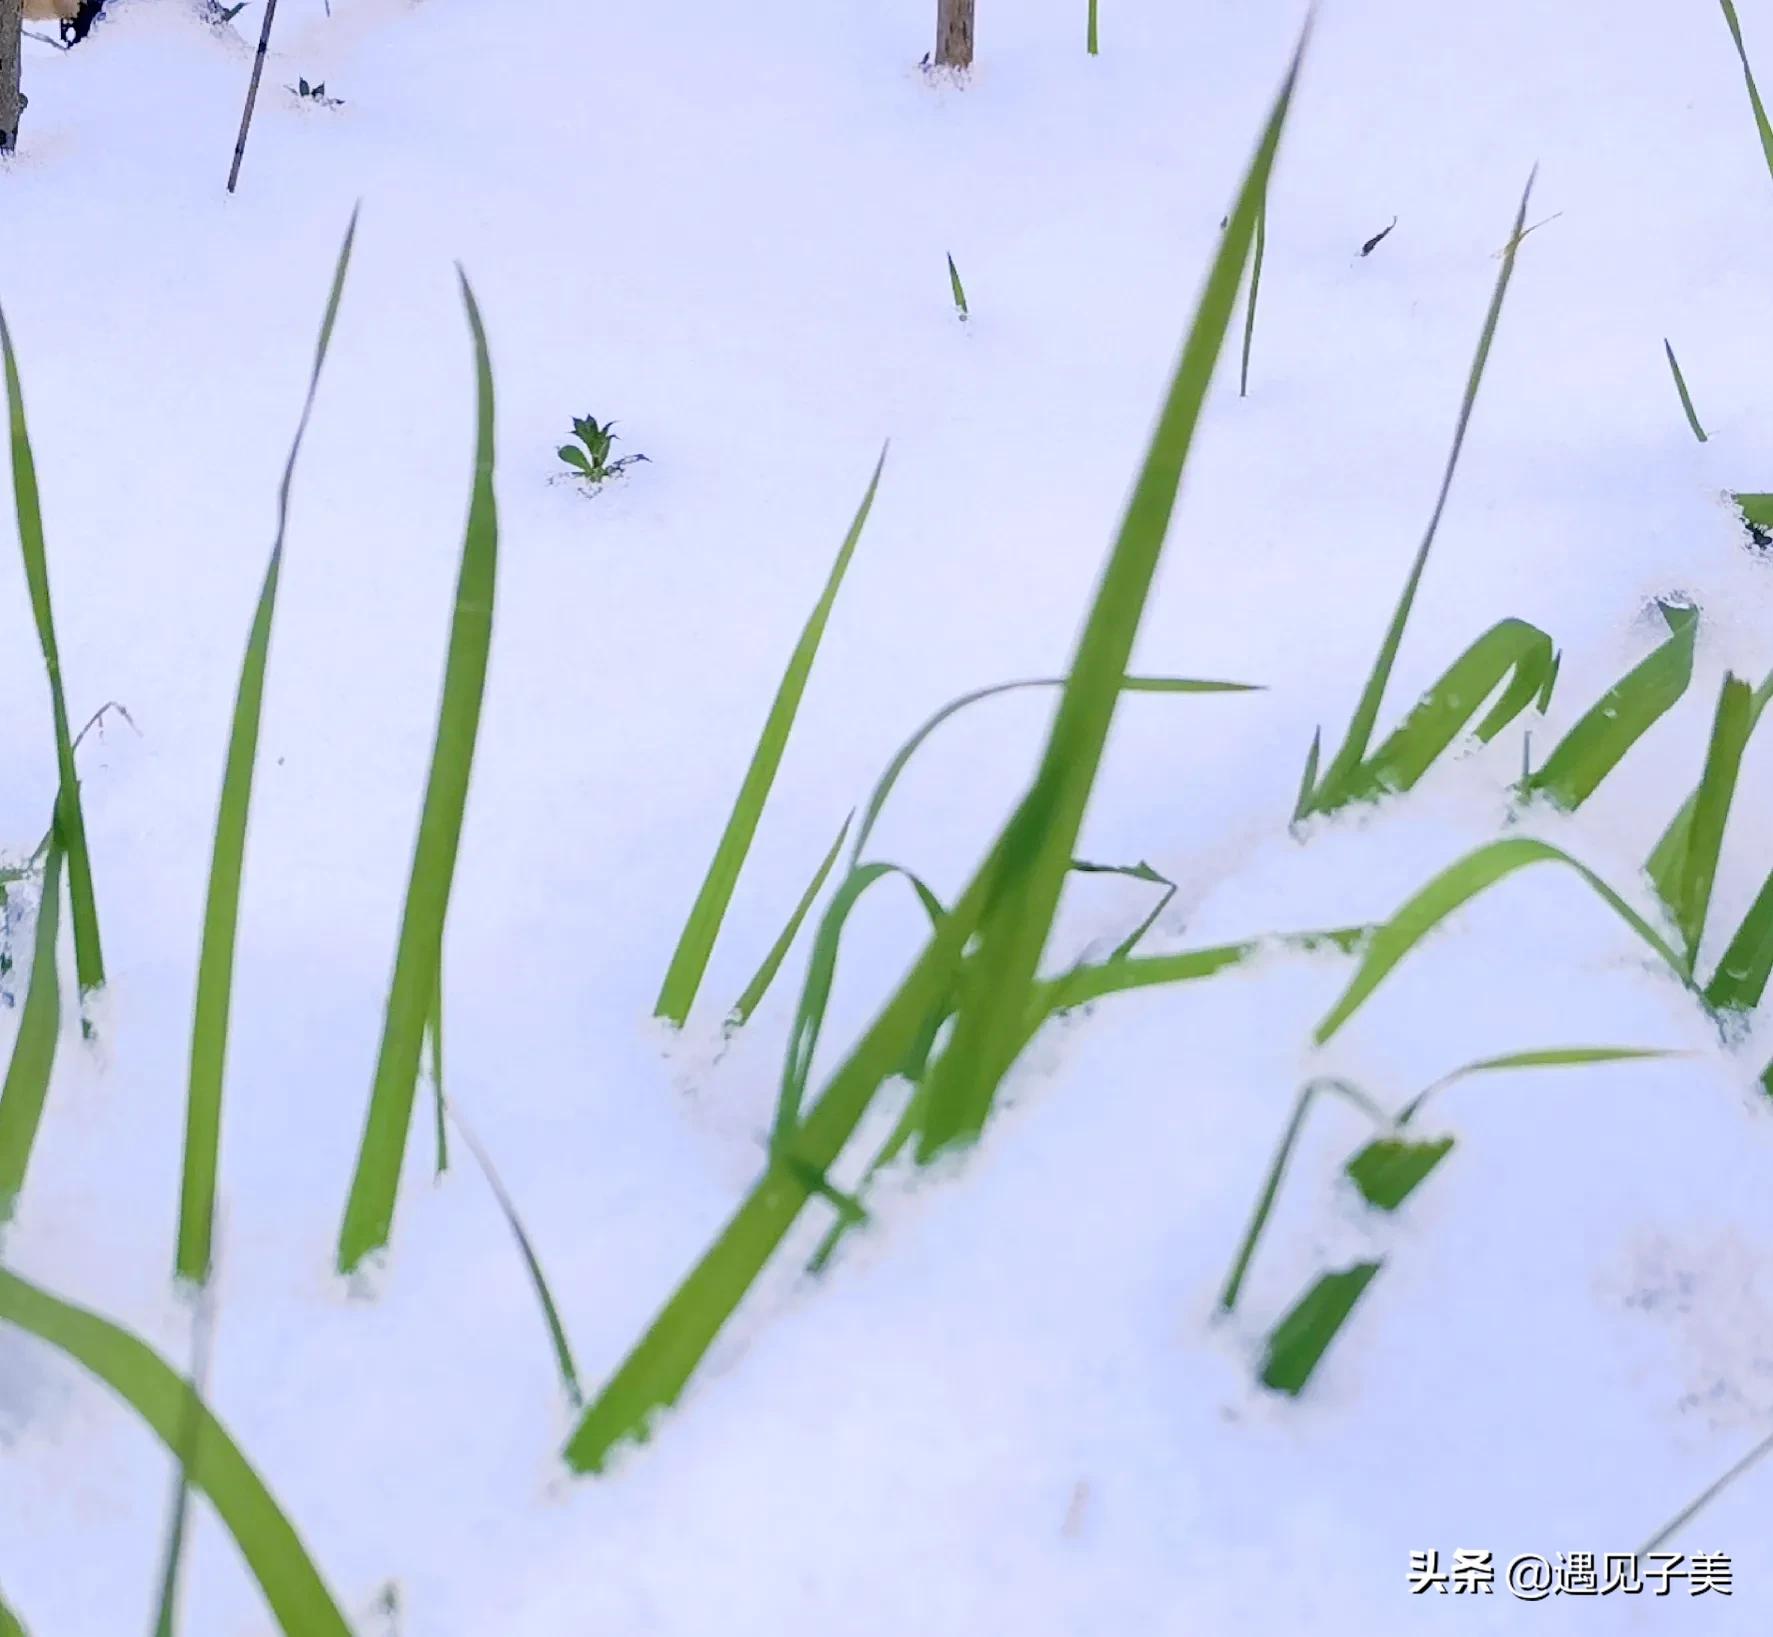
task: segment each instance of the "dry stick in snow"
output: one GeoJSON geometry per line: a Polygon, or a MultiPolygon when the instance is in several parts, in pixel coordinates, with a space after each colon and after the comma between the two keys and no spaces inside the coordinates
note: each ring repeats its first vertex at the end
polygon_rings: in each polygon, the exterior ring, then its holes
{"type": "Polygon", "coordinates": [[[21,52],[22,0],[0,0],[0,153],[10,152],[14,148],[23,104],[21,89],[21,52]]]}
{"type": "MultiPolygon", "coordinates": [[[[235,191],[268,47],[268,43],[275,15],[277,0],[267,0],[259,41],[255,56],[239,133],[234,152],[226,191],[231,194],[235,191]]],[[[0,0],[0,4],[5,4],[8,0],[0,0]]]]}
{"type": "Polygon", "coordinates": [[[937,0],[937,40],[935,58],[936,65],[963,69],[969,67],[973,58],[975,0],[937,0]]]}

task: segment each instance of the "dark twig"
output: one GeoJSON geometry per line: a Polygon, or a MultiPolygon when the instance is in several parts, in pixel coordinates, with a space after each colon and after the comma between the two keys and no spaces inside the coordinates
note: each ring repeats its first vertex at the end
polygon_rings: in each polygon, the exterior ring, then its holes
{"type": "Polygon", "coordinates": [[[260,36],[255,56],[239,133],[234,151],[227,187],[229,194],[235,192],[261,79],[276,9],[277,0],[267,0],[260,36]]]}

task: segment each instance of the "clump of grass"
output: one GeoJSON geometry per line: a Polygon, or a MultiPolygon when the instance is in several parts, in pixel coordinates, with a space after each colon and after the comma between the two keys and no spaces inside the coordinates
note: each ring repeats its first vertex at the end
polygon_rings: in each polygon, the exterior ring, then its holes
{"type": "Polygon", "coordinates": [[[354,210],[337,259],[305,397],[279,488],[275,535],[248,638],[237,689],[215,831],[199,961],[190,1058],[176,1266],[178,1277],[199,1284],[207,1279],[211,1263],[224,1079],[245,848],[261,724],[268,654],[280,578],[295,467],[312,411],[344,288],[357,226],[354,210]]]}
{"type": "Polygon", "coordinates": [[[140,1339],[95,1314],[67,1303],[0,1267],[0,1322],[14,1325],[71,1359],[123,1398],[183,1466],[190,1487],[208,1499],[235,1542],[283,1631],[309,1637],[350,1637],[349,1626],[286,1516],[242,1452],[187,1382],[140,1339]]]}
{"type": "Polygon", "coordinates": [[[477,439],[471,498],[461,557],[436,737],[403,914],[397,953],[365,1128],[341,1227],[337,1259],[340,1272],[351,1273],[389,1239],[427,1025],[437,994],[445,924],[464,818],[481,713],[494,616],[499,527],[493,480],[495,459],[493,379],[484,326],[466,274],[460,274],[461,289],[474,348],[477,388],[477,439]]]}
{"type": "Polygon", "coordinates": [[[971,317],[964,288],[953,257],[951,253],[947,255],[947,266],[950,280],[951,294],[959,320],[964,324],[971,317]]]}
{"type": "Polygon", "coordinates": [[[1354,799],[1362,783],[1362,765],[1441,518],[1444,514],[1514,268],[1533,185],[1531,174],[1523,192],[1467,379],[1451,447],[1436,502],[1405,583],[1400,599],[1344,738],[1320,782],[1316,779],[1317,747],[1315,743],[1295,813],[1296,819],[1330,811],[1354,799]]]}
{"type": "Polygon", "coordinates": [[[104,984],[105,974],[89,854],[71,738],[51,600],[42,510],[16,355],[4,314],[0,309],[0,342],[8,400],[13,487],[17,523],[30,601],[49,686],[59,780],[56,814],[66,852],[78,984],[83,997],[104,984]]]}
{"type": "Polygon", "coordinates": [[[1708,437],[1699,420],[1684,376],[1670,342],[1665,338],[1665,351],[1683,411],[1690,428],[1700,443],[1708,442],[1708,437]]]}
{"type": "Polygon", "coordinates": [[[645,1435],[655,1411],[675,1401],[710,1345],[815,1192],[831,1197],[825,1174],[848,1142],[886,1079],[899,1070],[934,1016],[953,998],[954,1031],[925,1083],[920,1151],[925,1158],[977,1133],[990,1111],[997,1084],[1024,1042],[1025,1019],[1038,991],[1035,977],[1125,675],[1134,636],[1159,558],[1196,424],[1233,312],[1262,194],[1280,140],[1304,47],[1302,40],[1267,122],[1214,261],[1123,525],[1108,561],[1061,698],[1040,771],[972,881],[936,926],[921,956],[784,1143],[773,1144],[764,1174],[728,1225],[587,1410],[566,1446],[565,1458],[576,1471],[600,1470],[619,1443],[645,1435]]]}
{"type": "Polygon", "coordinates": [[[678,941],[655,1004],[654,1015],[681,1027],[697,997],[712,951],[788,743],[831,611],[873,505],[887,453],[884,446],[859,508],[837,554],[823,590],[804,627],[778,689],[726,825],[678,941]]]}

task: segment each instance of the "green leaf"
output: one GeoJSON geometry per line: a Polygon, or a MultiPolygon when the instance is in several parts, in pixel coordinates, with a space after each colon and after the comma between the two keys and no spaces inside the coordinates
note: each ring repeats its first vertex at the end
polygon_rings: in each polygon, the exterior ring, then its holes
{"type": "Polygon", "coordinates": [[[15,1325],[69,1357],[124,1399],[175,1458],[188,1454],[187,1477],[193,1489],[207,1497],[237,1545],[283,1632],[304,1637],[350,1637],[349,1627],[286,1517],[230,1436],[182,1378],[142,1341],[97,1315],[64,1302],[6,1270],[0,1268],[0,1321],[15,1325]],[[199,1436],[186,1440],[188,1417],[195,1415],[199,1436]]]}
{"type": "Polygon", "coordinates": [[[190,1055],[176,1265],[178,1277],[200,1283],[207,1280],[211,1267],[224,1077],[246,840],[260,732],[266,673],[296,463],[312,411],[345,284],[359,216],[354,210],[339,252],[304,401],[279,488],[276,531],[240,671],[215,830],[200,953],[190,1055]]]}
{"type": "Polygon", "coordinates": [[[1595,873],[1556,846],[1529,838],[1514,837],[1480,846],[1438,874],[1371,935],[1361,964],[1345,992],[1313,1032],[1316,1044],[1324,1044],[1346,1023],[1392,970],[1447,917],[1468,902],[1518,870],[1542,862],[1557,862],[1575,871],[1676,975],[1683,972],[1683,961],[1661,936],[1595,873]]]}
{"type": "Polygon", "coordinates": [[[1727,673],[1723,683],[1706,762],[1670,906],[1685,949],[1689,977],[1693,972],[1711,899],[1717,864],[1741,762],[1754,722],[1752,696],[1747,683],[1727,673]]]}
{"type": "Polygon", "coordinates": [[[38,915],[30,982],[0,1098],[0,1224],[9,1219],[22,1189],[47,1098],[60,1032],[60,988],[57,965],[62,854],[59,824],[53,828],[38,915]]]}
{"type": "Polygon", "coordinates": [[[1530,174],[1520,202],[1465,387],[1454,436],[1436,502],[1378,654],[1343,741],[1302,816],[1339,807],[1349,798],[1344,793],[1366,756],[1368,746],[1434,540],[1447,503],[1515,264],[1533,184],[1530,174]]]}
{"type": "Polygon", "coordinates": [[[732,1030],[745,1024],[772,984],[806,917],[834,866],[855,816],[853,811],[846,818],[836,838],[794,908],[788,920],[755,974],[728,1014],[727,1027],[732,1030]]]}
{"type": "Polygon", "coordinates": [[[569,445],[562,445],[558,451],[559,458],[588,477],[592,475],[592,468],[584,453],[569,445]]]}
{"type": "Polygon", "coordinates": [[[1393,1138],[1377,1139],[1367,1145],[1349,1161],[1346,1172],[1365,1199],[1378,1209],[1393,1212],[1455,1146],[1452,1136],[1436,1140],[1419,1142],[1393,1138]]]}
{"type": "Polygon", "coordinates": [[[1565,812],[1579,807],[1653,724],[1684,695],[1691,678],[1698,614],[1695,608],[1663,605],[1663,613],[1671,629],[1671,636],[1610,689],[1570,730],[1540,768],[1516,787],[1521,795],[1541,795],[1565,812]]]}
{"type": "Polygon", "coordinates": [[[9,408],[11,456],[16,515],[30,601],[49,684],[59,779],[56,814],[66,852],[78,984],[83,995],[103,985],[105,975],[85,827],[71,740],[50,592],[41,504],[16,357],[4,313],[0,309],[0,352],[3,356],[9,408]]]}
{"type": "Polygon", "coordinates": [[[29,1637],[21,1621],[6,1604],[3,1595],[0,1595],[0,1637],[29,1637]]]}
{"type": "Polygon", "coordinates": [[[1665,338],[1665,350],[1673,378],[1686,419],[1697,440],[1702,443],[1708,442],[1707,436],[1699,421],[1684,377],[1669,341],[1665,338]]]}
{"type": "Polygon", "coordinates": [[[1666,1049],[1603,1046],[1533,1049],[1484,1058],[1464,1065],[1435,1081],[1409,1101],[1398,1114],[1396,1123],[1401,1128],[1414,1120],[1429,1097],[1463,1079],[1482,1074],[1540,1068],[1574,1067],[1627,1062],[1658,1060],[1684,1054],[1666,1049]]]}
{"type": "Polygon", "coordinates": [[[1720,959],[1704,994],[1707,1005],[1717,1012],[1748,1012],[1758,1006],[1773,970],[1773,872],[1769,873],[1754,901],[1720,959]]]}
{"type": "Polygon", "coordinates": [[[1296,55],[1272,111],[1214,260],[1139,477],[1080,639],[1040,768],[978,879],[987,888],[978,927],[979,947],[963,973],[952,1038],[932,1070],[918,1156],[925,1164],[945,1149],[977,1139],[990,1112],[998,1086],[1020,1047],[1020,1026],[1118,703],[1132,648],[1163,549],[1194,434],[1229,325],[1301,59],[1296,55]]]}
{"type": "Polygon", "coordinates": [[[1721,0],[1722,9],[1742,66],[1761,145],[1770,175],[1773,175],[1773,129],[1757,88],[1744,44],[1740,25],[1733,0],[1721,0]]]}
{"type": "Polygon", "coordinates": [[[1740,511],[1746,523],[1754,529],[1773,530],[1773,493],[1732,493],[1730,498],[1740,511]]]}
{"type": "Polygon", "coordinates": [[[341,1228],[337,1266],[346,1274],[388,1242],[417,1083],[426,1021],[437,985],[444,930],[464,817],[481,712],[494,614],[499,525],[493,482],[495,460],[493,379],[482,318],[464,273],[461,286],[474,347],[478,402],[476,455],[435,744],[418,833],[366,1126],[341,1228]]]}
{"type": "Polygon", "coordinates": [[[684,927],[656,1002],[654,1015],[682,1026],[695,1000],[723,920],[780,765],[833,606],[875,498],[887,452],[884,446],[862,501],[835,560],[822,593],[806,623],[781,682],[725,828],[684,927]]]}
{"type": "Polygon", "coordinates": [[[1331,1342],[1340,1331],[1382,1263],[1364,1261],[1342,1271],[1322,1276],[1270,1335],[1260,1379],[1270,1389],[1296,1397],[1304,1388],[1331,1342]]]}

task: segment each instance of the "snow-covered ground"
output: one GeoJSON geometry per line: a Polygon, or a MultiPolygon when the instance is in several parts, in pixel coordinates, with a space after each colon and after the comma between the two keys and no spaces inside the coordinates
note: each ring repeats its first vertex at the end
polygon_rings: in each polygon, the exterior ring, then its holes
{"type": "MultiPolygon", "coordinates": [[[[170,1283],[195,956],[229,710],[326,282],[353,201],[364,201],[357,256],[296,489],[251,833],[229,1077],[211,1398],[367,1637],[845,1634],[1767,1630],[1773,1462],[1747,1475],[1669,1545],[1733,1557],[1733,1596],[1410,1596],[1411,1551],[1632,1552],[1773,1423],[1773,1121],[1757,1085],[1773,1029],[1735,1051],[1572,875],[1528,870],[1458,916],[1318,1055],[1309,1036],[1350,971],[1343,956],[1274,956],[1212,981],[1111,999],[1039,1037],[977,1152],[894,1196],[825,1280],[797,1283],[789,1254],[649,1444],[601,1479],[571,1480],[558,1457],[569,1423],[524,1268],[484,1183],[462,1164],[434,1187],[420,1118],[388,1266],[347,1290],[331,1254],[364,1111],[433,724],[472,453],[472,360],[452,263],[463,262],[485,312],[497,378],[502,553],[491,678],[446,952],[448,1076],[534,1236],[589,1383],[613,1370],[757,1173],[804,949],[750,1026],[722,1050],[717,1027],[847,812],[917,721],[966,688],[1063,669],[1234,188],[1302,21],[1295,0],[1103,0],[1101,56],[1084,54],[1084,0],[984,1],[970,82],[929,82],[930,0],[587,6],[576,0],[284,0],[238,195],[223,192],[260,9],[218,32],[181,0],[121,0],[78,50],[27,49],[23,148],[0,172],[0,297],[20,348],[72,715],[127,705],[80,754],[110,981],[88,1046],[71,1018],[6,1265],[187,1359],[192,1315],[170,1283]],[[1336,1072],[1392,1103],[1473,1057],[1597,1043],[1680,1049],[1683,1058],[1471,1081],[1426,1117],[1460,1146],[1393,1222],[1355,1210],[1337,1168],[1365,1133],[1345,1107],[1319,1111],[1232,1326],[1210,1323],[1213,1301],[1300,1083],[1336,1072]],[[801,623],[887,436],[883,483],[691,1029],[667,1041],[649,1021],[655,989],[801,623]],[[1299,1401],[1252,1385],[1260,1340],[1314,1274],[1378,1243],[1390,1261],[1299,1401]],[[590,411],[651,459],[594,501],[551,479],[571,417],[590,411]],[[955,321],[945,254],[955,256],[972,309],[955,321]]],[[[1635,0],[1324,0],[1274,183],[1248,398],[1228,350],[1192,460],[1136,668],[1267,684],[1259,696],[1125,702],[1079,852],[1154,865],[1183,886],[1151,949],[1375,919],[1505,822],[1522,723],[1379,810],[1287,835],[1311,731],[1344,724],[1425,523],[1519,188],[1541,166],[1508,306],[1385,719],[1496,618],[1530,618],[1563,648],[1550,738],[1658,640],[1651,599],[1678,591],[1703,610],[1694,685],[1576,817],[1522,820],[1625,888],[1699,769],[1720,675],[1773,668],[1773,563],[1751,552],[1722,492],[1773,488],[1773,188],[1719,8],[1635,0]],[[1711,441],[1688,432],[1661,347],[1672,339],[1711,441]]],[[[129,1410],[36,1342],[0,1333],[0,1588],[35,1637],[113,1637],[148,1624],[172,1468],[129,1410]]],[[[1050,695],[1020,694],[958,717],[911,767],[876,842],[947,892],[964,879],[1039,753],[1050,695]]],[[[48,699],[8,506],[0,505],[0,840],[13,858],[36,844],[55,791],[48,699]]],[[[921,936],[910,895],[870,902],[846,942],[824,1064],[878,1004],[921,936]]],[[[200,1506],[183,1605],[188,1637],[262,1635],[269,1618],[227,1535],[200,1506]]],[[[1734,926],[1773,861],[1773,739],[1751,745],[1723,854],[1715,923],[1734,926]]],[[[1069,897],[1052,958],[1120,937],[1151,889],[1091,875],[1069,897]]],[[[1748,47],[1773,77],[1773,3],[1740,0],[1748,47]]]]}

